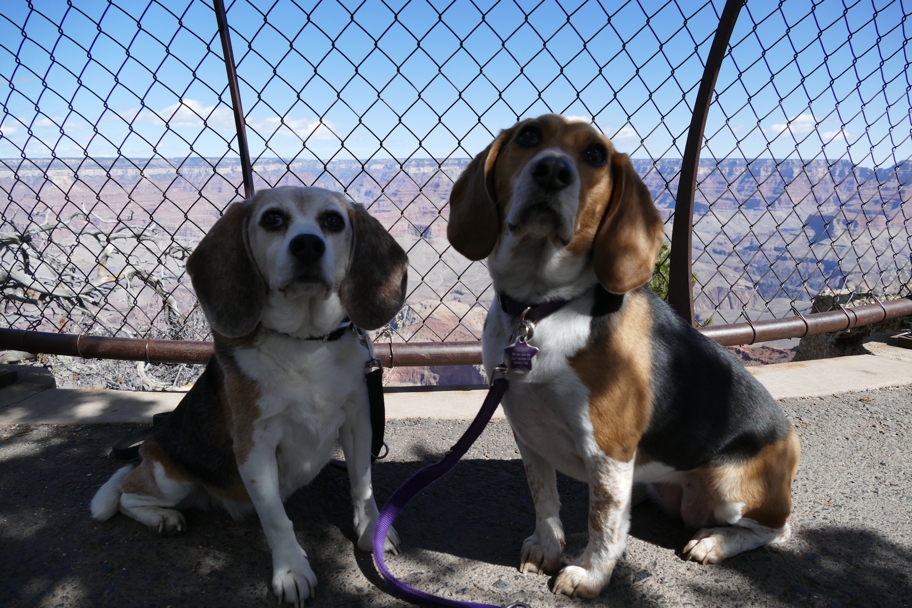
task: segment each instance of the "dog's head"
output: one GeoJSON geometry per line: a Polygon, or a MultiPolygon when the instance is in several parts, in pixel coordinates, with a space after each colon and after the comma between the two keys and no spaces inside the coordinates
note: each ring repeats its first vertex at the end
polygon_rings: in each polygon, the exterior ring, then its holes
{"type": "Polygon", "coordinates": [[[523,121],[504,131],[480,154],[476,156],[454,185],[450,200],[450,216],[447,235],[454,248],[470,259],[479,260],[489,256],[499,242],[513,249],[530,246],[550,246],[553,251],[576,260],[590,257],[597,281],[609,292],[623,294],[648,282],[662,241],[663,224],[649,192],[636,173],[628,156],[616,152],[608,139],[589,124],[555,115],[547,115],[523,121]]]}
{"type": "Polygon", "coordinates": [[[188,258],[186,267],[206,318],[217,333],[230,338],[245,336],[255,330],[267,310],[272,317],[294,317],[281,322],[287,327],[296,328],[306,316],[316,314],[322,307],[331,309],[334,297],[358,328],[375,329],[389,321],[403,305],[408,261],[405,253],[379,222],[360,205],[349,202],[342,194],[320,188],[280,187],[258,192],[251,200],[230,205],[188,258]]]}

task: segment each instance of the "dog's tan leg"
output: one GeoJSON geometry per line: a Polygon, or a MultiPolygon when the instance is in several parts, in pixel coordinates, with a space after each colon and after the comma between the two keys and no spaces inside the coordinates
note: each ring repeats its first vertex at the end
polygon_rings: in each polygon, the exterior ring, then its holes
{"type": "Polygon", "coordinates": [[[704,487],[711,490],[711,496],[714,500],[713,520],[721,524],[727,523],[733,527],[718,527],[701,529],[684,548],[684,558],[705,564],[717,563],[730,556],[769,544],[785,542],[790,536],[790,527],[787,521],[792,509],[791,486],[796,474],[801,450],[797,436],[792,430],[785,438],[767,446],[751,459],[743,463],[706,469],[700,472],[704,487]]]}
{"type": "MultiPolygon", "coordinates": [[[[351,484],[351,492],[354,514],[354,523],[358,548],[364,551],[371,551],[373,535],[379,513],[372,490],[370,449],[371,439],[371,430],[369,417],[366,413],[361,416],[354,416],[340,428],[339,436],[347,467],[351,484]]],[[[388,532],[385,543],[385,551],[398,556],[400,541],[396,530],[391,527],[388,532]]]]}
{"type": "Polygon", "coordinates": [[[589,542],[583,554],[560,572],[555,581],[553,591],[572,597],[594,598],[609,581],[617,561],[624,551],[628,530],[635,461],[620,462],[600,453],[591,456],[587,464],[589,479],[589,542]]]}
{"type": "Polygon", "coordinates": [[[560,503],[556,483],[556,472],[554,467],[533,450],[517,438],[517,443],[524,465],[530,490],[535,507],[536,519],[535,532],[524,541],[522,548],[520,570],[524,574],[528,573],[543,574],[556,571],[559,567],[561,555],[565,543],[563,528],[559,517],[560,503]]]}
{"type": "Polygon", "coordinates": [[[292,523],[287,515],[282,501],[276,456],[276,444],[261,436],[256,442],[244,461],[239,463],[239,472],[259,518],[272,554],[273,566],[272,589],[279,601],[301,606],[307,598],[312,596],[318,581],[310,565],[306,554],[297,541],[292,523]]]}

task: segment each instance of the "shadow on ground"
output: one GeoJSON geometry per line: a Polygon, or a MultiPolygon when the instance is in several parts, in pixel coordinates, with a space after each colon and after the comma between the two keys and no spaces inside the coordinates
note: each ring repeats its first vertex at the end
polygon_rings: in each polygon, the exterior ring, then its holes
{"type": "MultiPolygon", "coordinates": [[[[596,601],[575,601],[550,594],[547,577],[521,576],[517,571],[520,546],[535,522],[522,467],[506,422],[496,421],[450,476],[428,489],[406,508],[396,525],[403,540],[404,554],[387,562],[394,573],[408,583],[448,598],[505,605],[518,599],[534,606],[607,605],[666,606],[674,605],[905,606],[912,597],[912,553],[908,527],[896,530],[895,517],[861,517],[867,508],[888,512],[896,502],[841,504],[842,517],[818,508],[813,498],[846,486],[841,496],[851,496],[855,481],[818,473],[831,465],[804,438],[807,473],[798,481],[795,537],[783,547],[759,549],[707,568],[682,561],[678,553],[689,533],[650,504],[634,509],[628,549],[609,586],[596,601]]],[[[267,586],[272,574],[268,548],[256,518],[237,523],[221,512],[186,511],[189,533],[163,538],[120,514],[107,522],[94,522],[87,506],[96,489],[121,465],[108,454],[110,445],[136,425],[50,426],[1,427],[0,462],[0,595],[7,606],[266,606],[275,603],[267,586]]],[[[348,481],[346,473],[330,468],[290,499],[286,507],[320,582],[310,606],[401,606],[405,604],[387,594],[369,556],[354,549],[348,481]]],[[[374,466],[374,487],[380,503],[424,463],[437,460],[465,428],[465,423],[442,421],[391,421],[387,433],[394,450],[390,458],[374,466]]],[[[584,484],[561,477],[560,482],[568,555],[580,554],[586,543],[587,490],[584,484]]]]}

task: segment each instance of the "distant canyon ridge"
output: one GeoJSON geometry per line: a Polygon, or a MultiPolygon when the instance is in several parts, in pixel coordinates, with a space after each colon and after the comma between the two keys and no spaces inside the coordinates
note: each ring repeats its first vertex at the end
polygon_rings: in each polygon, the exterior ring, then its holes
{"type": "MultiPolygon", "coordinates": [[[[790,307],[806,310],[814,296],[827,288],[869,291],[888,296],[908,287],[910,259],[908,223],[912,220],[912,162],[877,170],[852,165],[849,161],[753,160],[701,160],[696,198],[693,245],[695,307],[699,319],[720,323],[787,315],[790,307]]],[[[410,254],[408,307],[395,322],[396,339],[413,341],[478,340],[485,311],[493,296],[485,264],[468,262],[448,246],[445,234],[449,211],[447,201],[454,182],[470,159],[350,160],[284,160],[263,158],[255,161],[256,188],[293,184],[318,186],[345,191],[355,201],[365,204],[410,254]]],[[[0,161],[0,186],[7,199],[2,219],[21,230],[32,224],[65,219],[68,228],[51,236],[91,266],[100,246],[80,242],[79,231],[86,225],[147,227],[191,248],[230,202],[243,198],[239,160],[191,157],[186,159],[11,159],[0,161]]],[[[681,159],[634,159],[634,165],[653,195],[670,232],[681,159]]],[[[151,263],[165,280],[184,284],[183,267],[154,260],[154,254],[120,247],[107,265],[151,263]]]]}

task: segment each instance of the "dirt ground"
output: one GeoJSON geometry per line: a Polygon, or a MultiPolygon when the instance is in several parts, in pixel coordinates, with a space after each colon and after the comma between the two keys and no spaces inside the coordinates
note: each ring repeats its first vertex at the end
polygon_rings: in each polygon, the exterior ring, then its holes
{"type": "MultiPolygon", "coordinates": [[[[518,574],[521,541],[533,531],[534,515],[519,456],[505,420],[494,421],[456,469],[409,505],[395,524],[403,540],[403,555],[386,561],[395,574],[416,587],[453,599],[504,605],[521,600],[532,606],[912,606],[912,387],[817,398],[781,400],[802,441],[803,458],[794,490],[793,539],[783,546],[758,549],[710,567],[682,561],[679,551],[690,537],[680,522],[665,517],[650,503],[634,508],[627,551],[606,590],[595,601],[572,600],[550,594],[548,577],[518,574]]],[[[87,506],[96,489],[122,464],[109,455],[110,445],[136,425],[0,426],[0,606],[70,607],[265,606],[276,603],[268,588],[272,570],[265,540],[256,518],[237,523],[221,512],[187,511],[188,533],[162,538],[121,514],[104,523],[91,520],[87,506]]],[[[370,556],[354,548],[347,474],[331,467],[287,502],[287,510],[320,582],[309,606],[406,606],[387,593],[370,556]]],[[[441,456],[464,431],[468,422],[414,419],[390,421],[386,431],[392,454],[374,466],[374,487],[380,504],[411,474],[441,456]]],[[[586,544],[587,491],[584,484],[560,477],[568,557],[580,553],[586,544]]]]}

